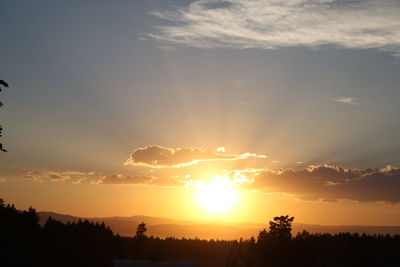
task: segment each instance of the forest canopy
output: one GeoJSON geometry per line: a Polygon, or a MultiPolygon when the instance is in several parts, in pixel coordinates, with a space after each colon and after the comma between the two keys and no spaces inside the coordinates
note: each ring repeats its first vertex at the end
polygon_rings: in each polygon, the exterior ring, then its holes
{"type": "Polygon", "coordinates": [[[264,229],[260,231],[257,239],[253,237],[247,240],[223,240],[179,239],[172,237],[163,239],[146,235],[146,224],[132,225],[132,236],[121,236],[113,234],[112,230],[104,223],[92,222],[85,220],[74,222],[63,223],[49,217],[45,224],[41,228],[38,214],[34,208],[21,211],[16,209],[14,205],[6,203],[0,198],[0,236],[2,241],[0,245],[0,265],[5,267],[12,266],[73,266],[92,267],[111,266],[113,259],[124,259],[157,261],[172,260],[189,260],[197,262],[201,266],[223,266],[230,267],[247,266],[251,267],[266,266],[391,266],[395,263],[399,263],[397,253],[400,246],[400,236],[355,234],[343,233],[333,235],[329,234],[311,234],[305,231],[292,236],[291,227],[294,218],[288,215],[275,217],[269,223],[269,229],[264,229]]]}

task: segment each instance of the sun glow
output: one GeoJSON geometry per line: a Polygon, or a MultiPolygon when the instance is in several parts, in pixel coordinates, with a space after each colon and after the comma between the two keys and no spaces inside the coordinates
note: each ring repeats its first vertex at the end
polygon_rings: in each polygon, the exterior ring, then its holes
{"type": "Polygon", "coordinates": [[[210,213],[216,214],[220,214],[225,213],[233,209],[237,202],[238,198],[238,194],[236,189],[231,184],[220,177],[216,177],[214,180],[209,183],[202,183],[197,185],[197,189],[196,196],[198,204],[206,211],[210,213]]]}

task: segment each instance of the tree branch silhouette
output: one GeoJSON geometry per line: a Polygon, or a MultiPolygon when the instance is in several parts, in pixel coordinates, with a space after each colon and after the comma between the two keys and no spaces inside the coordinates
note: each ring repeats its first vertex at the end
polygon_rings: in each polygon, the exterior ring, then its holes
{"type": "MultiPolygon", "coordinates": [[[[3,80],[0,80],[0,92],[2,91],[1,86],[3,86],[7,88],[9,88],[9,84],[3,80]]],[[[3,144],[1,142],[0,144],[0,150],[3,152],[7,152],[7,150],[3,148],[3,144]]],[[[3,128],[0,124],[0,137],[3,135],[1,134],[3,129],[3,128]]],[[[2,108],[3,104],[0,100],[0,108],[1,106],[2,108]]]]}

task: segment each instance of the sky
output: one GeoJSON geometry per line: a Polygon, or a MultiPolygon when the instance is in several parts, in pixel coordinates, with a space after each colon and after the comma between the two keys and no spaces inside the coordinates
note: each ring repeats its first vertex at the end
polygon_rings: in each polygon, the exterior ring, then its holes
{"type": "Polygon", "coordinates": [[[186,220],[202,220],[266,222],[274,216],[288,214],[295,217],[297,222],[321,224],[400,225],[400,124],[398,102],[400,95],[400,3],[395,0],[267,0],[251,1],[237,0],[221,1],[205,0],[183,1],[170,0],[66,1],[5,1],[0,4],[0,78],[8,82],[11,88],[2,88],[0,118],[3,129],[0,141],[9,152],[0,154],[0,197],[22,209],[27,207],[86,217],[146,215],[186,220]]]}

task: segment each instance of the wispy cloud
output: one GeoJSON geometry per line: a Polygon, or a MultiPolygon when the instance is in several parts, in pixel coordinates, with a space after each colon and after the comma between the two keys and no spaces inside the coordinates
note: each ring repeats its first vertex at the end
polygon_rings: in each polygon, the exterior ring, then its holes
{"type": "Polygon", "coordinates": [[[141,175],[131,175],[115,174],[110,175],[99,175],[98,178],[90,180],[90,183],[94,184],[107,185],[144,185],[161,186],[174,187],[178,186],[182,186],[185,182],[183,177],[161,177],[141,175]]]}
{"type": "Polygon", "coordinates": [[[327,45],[336,47],[352,49],[363,49],[374,48],[385,51],[390,51],[395,56],[400,54],[400,2],[396,0],[354,0],[350,1],[336,0],[261,0],[257,1],[237,0],[228,0],[223,2],[215,0],[198,0],[185,7],[177,7],[173,9],[153,12],[154,15],[166,21],[166,24],[158,27],[156,32],[150,33],[149,36],[159,41],[172,44],[177,44],[194,47],[209,48],[219,47],[273,49],[284,47],[301,46],[314,48],[327,45]]]}
{"type": "Polygon", "coordinates": [[[41,182],[47,181],[58,182],[64,182],[68,181],[74,183],[80,183],[84,181],[91,181],[98,175],[94,172],[69,171],[28,171],[22,176],[26,179],[29,179],[41,182]]]}
{"type": "MultiPolygon", "coordinates": [[[[85,183],[101,185],[143,185],[166,186],[178,186],[184,184],[184,177],[173,177],[142,175],[109,174],[92,172],[70,171],[28,171],[23,176],[23,178],[32,180],[38,182],[64,182],[76,184],[80,184],[85,183]]],[[[1,178],[0,182],[3,182],[1,178]]]]}
{"type": "Polygon", "coordinates": [[[360,103],[355,101],[354,98],[348,97],[338,97],[340,98],[335,98],[331,99],[332,101],[345,104],[354,105],[359,105],[360,103]]]}
{"type": "Polygon", "coordinates": [[[239,160],[251,158],[266,158],[266,156],[252,153],[244,153],[239,155],[227,154],[224,148],[220,147],[215,150],[205,150],[198,148],[168,148],[155,145],[151,145],[142,148],[138,148],[132,151],[129,158],[125,163],[125,165],[141,166],[153,168],[176,168],[188,166],[206,161],[239,160]]]}
{"type": "Polygon", "coordinates": [[[152,183],[150,182],[157,178],[155,178],[150,176],[143,176],[127,175],[117,174],[114,174],[110,175],[99,175],[96,179],[92,179],[89,183],[96,184],[114,185],[125,184],[145,184],[152,183]]]}

